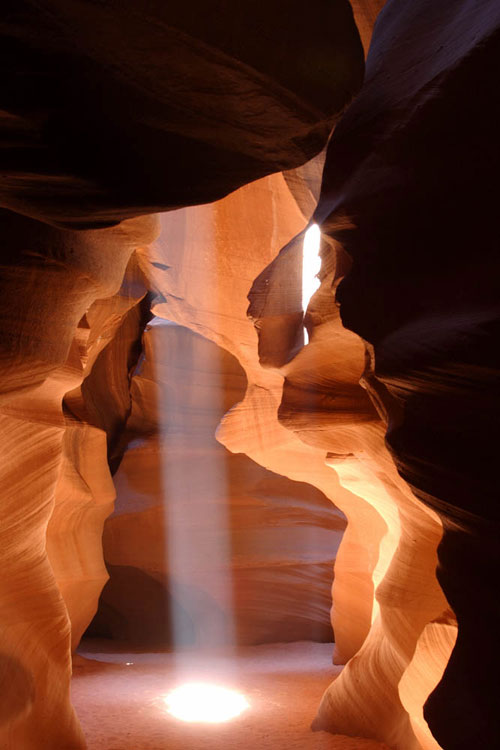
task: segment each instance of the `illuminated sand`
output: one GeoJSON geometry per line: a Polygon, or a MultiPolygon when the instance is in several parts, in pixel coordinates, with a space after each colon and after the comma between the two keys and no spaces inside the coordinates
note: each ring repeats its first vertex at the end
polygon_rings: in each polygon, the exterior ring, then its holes
{"type": "Polygon", "coordinates": [[[169,714],[178,719],[188,722],[220,723],[232,720],[247,710],[250,706],[243,694],[231,688],[227,688],[208,680],[203,681],[184,683],[167,694],[164,700],[169,714]]]}
{"type": "Polygon", "coordinates": [[[285,750],[386,750],[386,746],[375,741],[331,735],[325,732],[311,732],[310,726],[322,693],[339,669],[331,665],[332,644],[320,644],[306,642],[249,647],[239,650],[236,658],[231,659],[229,652],[218,651],[204,657],[198,652],[177,658],[177,664],[182,666],[182,674],[177,673],[175,655],[164,653],[132,653],[104,641],[89,641],[84,643],[75,661],[72,691],[73,701],[87,738],[89,750],[212,750],[242,750],[248,748],[285,750]],[[172,689],[187,682],[210,682],[239,691],[250,705],[239,717],[221,723],[188,723],[169,715],[164,698],[172,689]]]}

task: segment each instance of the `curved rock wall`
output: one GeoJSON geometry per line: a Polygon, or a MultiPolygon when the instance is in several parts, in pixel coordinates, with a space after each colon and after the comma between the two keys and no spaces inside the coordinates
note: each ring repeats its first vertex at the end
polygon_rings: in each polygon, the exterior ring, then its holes
{"type": "MultiPolygon", "coordinates": [[[[337,560],[333,618],[337,637],[335,660],[348,663],[322,699],[316,727],[379,738],[398,750],[456,750],[497,744],[498,609],[489,586],[498,569],[494,434],[497,422],[498,257],[496,239],[499,103],[497,77],[500,10],[494,0],[388,1],[378,19],[368,57],[366,83],[329,142],[319,204],[314,217],[324,231],[322,286],[302,321],[298,265],[303,231],[316,198],[319,169],[297,167],[323,148],[331,125],[359,86],[362,71],[361,48],[348,3],[288,3],[286,39],[279,0],[256,12],[254,2],[229,29],[226,2],[213,0],[214,13],[194,14],[190,3],[175,10],[166,25],[164,3],[152,3],[148,19],[136,3],[107,4],[8,2],[1,24],[2,97],[0,117],[2,269],[1,293],[2,551],[0,676],[10,686],[0,712],[0,741],[8,750],[45,748],[80,748],[85,745],[69,702],[70,612],[76,640],[88,621],[105,576],[97,537],[113,495],[104,452],[116,467],[121,457],[118,435],[133,405],[126,391],[144,318],[139,301],[150,287],[159,295],[154,314],[191,329],[233,355],[246,373],[245,397],[221,420],[219,442],[278,474],[312,485],[346,511],[350,524],[337,560]],[[117,294],[133,249],[154,238],[154,221],[133,219],[103,230],[129,216],[210,200],[274,170],[296,168],[296,172],[262,178],[215,203],[162,215],[163,235],[152,251],[137,254],[146,283],[123,288],[109,305],[94,301],[117,294]],[[109,356],[121,358],[112,404],[101,410],[109,356]],[[245,297],[256,280],[250,305],[253,322],[247,318],[245,297]],[[303,349],[302,324],[306,323],[312,342],[303,349]],[[341,317],[328,290],[333,285],[341,317]]],[[[377,3],[354,3],[366,47],[377,3]]]]}
{"type": "Polygon", "coordinates": [[[337,683],[342,698],[336,707],[329,692],[316,725],[334,731],[375,737],[401,748],[437,747],[422,716],[423,700],[435,686],[445,666],[455,636],[454,617],[435,577],[436,551],[443,529],[436,514],[422,506],[399,476],[384,443],[386,421],[384,407],[377,398],[378,410],[358,383],[366,367],[365,346],[359,338],[343,328],[329,287],[337,284],[350,266],[340,246],[327,243],[323,249],[324,263],[323,284],[309,308],[307,320],[312,342],[299,352],[301,332],[300,255],[294,243],[270,268],[260,271],[272,254],[280,233],[285,244],[294,226],[303,227],[307,213],[294,185],[277,175],[245,187],[217,204],[170,213],[162,217],[163,234],[148,254],[140,253],[142,269],[163,301],[155,306],[155,314],[186,325],[232,351],[244,367],[248,382],[244,399],[223,418],[217,437],[231,450],[244,453],[275,472],[313,484],[344,509],[350,522],[336,564],[333,616],[336,639],[335,662],[350,663],[337,683]],[[422,673],[415,650],[426,653],[419,639],[429,622],[437,645],[430,656],[436,663],[435,671],[422,673]],[[261,273],[251,296],[251,310],[258,331],[246,316],[243,293],[248,292],[253,270],[261,273]],[[273,357],[282,352],[276,363],[262,351],[262,338],[273,357]],[[356,686],[361,679],[367,690],[349,690],[350,679],[356,686]],[[404,675],[406,685],[403,698],[397,688],[404,675]],[[212,294],[202,296],[208,284],[212,294]]]}
{"type": "Polygon", "coordinates": [[[126,0],[84,3],[78,0],[6,0],[0,28],[0,68],[3,72],[0,128],[3,171],[0,187],[0,204],[23,214],[71,228],[106,226],[134,215],[214,200],[250,181],[279,170],[299,166],[321,150],[337,117],[363,82],[363,52],[348,0],[311,0],[306,11],[301,0],[268,0],[264,6],[251,0],[240,0],[236,14],[231,0],[189,0],[185,2],[126,0]]]}
{"type": "Polygon", "coordinates": [[[249,1],[236,14],[225,0],[203,3],[168,4],[135,2],[101,3],[18,0],[6,3],[0,24],[0,119],[2,259],[0,369],[3,459],[1,463],[2,606],[0,678],[8,686],[0,720],[0,742],[5,749],[80,748],[85,744],[69,703],[70,651],[70,612],[75,643],[95,607],[95,598],[105,577],[98,540],[104,516],[110,511],[113,492],[105,462],[106,449],[114,467],[121,456],[115,437],[130,408],[125,383],[142,317],[134,321],[136,302],[146,290],[124,289],[109,306],[93,302],[116,294],[133,248],[152,239],[154,221],[127,218],[215,198],[272,171],[297,167],[324,147],[332,125],[361,83],[363,64],[360,42],[347,1],[313,2],[314,20],[303,12],[302,2],[286,3],[288,34],[283,35],[282,2],[275,0],[259,8],[249,1]],[[93,375],[95,368],[108,372],[110,350],[95,360],[113,330],[118,333],[112,356],[122,357],[104,413],[102,379],[93,375]],[[303,30],[322,19],[314,39],[303,30]]]}
{"type": "MultiPolygon", "coordinates": [[[[366,85],[332,138],[327,154],[321,199],[315,215],[325,234],[323,276],[340,261],[338,300],[343,322],[368,341],[364,385],[382,417],[375,431],[366,423],[353,434],[338,424],[345,384],[338,381],[346,351],[322,317],[319,296],[308,310],[311,345],[289,362],[280,418],[307,442],[324,446],[343,484],[364,496],[384,520],[389,533],[382,537],[372,525],[363,539],[380,560],[369,573],[376,586],[376,606],[380,611],[362,648],[355,655],[323,699],[316,726],[381,738],[395,747],[464,748],[478,742],[490,747],[498,735],[497,718],[489,700],[497,668],[497,645],[492,632],[498,619],[491,609],[484,570],[494,563],[490,538],[494,513],[484,461],[489,449],[480,435],[490,434],[492,376],[497,367],[493,337],[498,318],[498,295],[489,282],[497,277],[495,253],[491,254],[495,229],[487,217],[478,230],[476,221],[498,197],[489,187],[499,150],[491,151],[499,115],[498,96],[487,96],[498,42],[498,11],[489,3],[403,5],[390,2],[378,20],[368,61],[366,85]],[[475,600],[474,619],[491,656],[486,667],[477,659],[468,603],[475,600]],[[381,438],[388,425],[388,443],[399,471],[414,493],[396,476],[381,438]],[[434,578],[439,554],[438,577],[458,617],[458,640],[454,617],[434,578]],[[465,118],[457,112],[470,86],[475,92],[465,118]],[[480,243],[481,270],[469,250],[480,243]],[[354,263],[350,269],[339,255],[345,247],[354,263]],[[467,186],[472,178],[475,184],[474,201],[467,186]],[[319,353],[313,370],[312,354],[315,344],[319,353]],[[439,681],[438,686],[423,708],[428,693],[439,681]]],[[[280,268],[294,252],[301,235],[284,250],[279,262],[259,276],[251,302],[260,304],[258,315],[261,332],[279,312],[268,290],[268,311],[259,299],[273,283],[279,284],[280,268]]],[[[350,544],[349,530],[337,557],[334,611],[342,620],[342,559],[350,544]]],[[[340,496],[338,502],[353,523],[350,508],[340,496]]],[[[336,623],[337,638],[342,642],[342,628],[336,623]]],[[[289,329],[285,340],[295,341],[289,329]]]]}
{"type": "Polygon", "coordinates": [[[95,299],[113,295],[120,286],[128,260],[139,242],[150,242],[155,236],[155,221],[149,217],[125,222],[114,229],[76,233],[61,231],[4,211],[1,215],[3,236],[8,238],[3,255],[1,302],[2,330],[2,389],[1,536],[2,571],[1,676],[8,688],[1,706],[0,743],[4,748],[39,748],[41,736],[47,748],[80,748],[86,745],[69,701],[71,612],[77,636],[91,619],[106,573],[102,565],[99,526],[111,508],[113,489],[107,465],[104,433],[74,420],[68,430],[62,402],[65,394],[79,388],[93,347],[100,348],[119,304],[94,303],[95,299]]]}
{"type": "MultiPolygon", "coordinates": [[[[423,700],[419,705],[414,685],[407,671],[423,628],[438,618],[445,637],[432,657],[442,672],[453,644],[454,618],[444,597],[435,576],[437,546],[443,531],[437,515],[425,510],[402,481],[384,442],[388,416],[377,392],[371,388],[370,360],[363,340],[343,327],[332,291],[349,271],[349,261],[340,245],[325,240],[322,249],[323,266],[321,287],[311,300],[305,320],[311,341],[281,367],[285,380],[278,419],[308,445],[321,451],[343,487],[350,491],[336,500],[348,518],[348,527],[336,559],[332,617],[335,634],[334,662],[348,665],[324,699],[315,727],[342,734],[355,733],[384,740],[392,746],[404,748],[437,747],[421,715],[423,700]],[[398,685],[404,674],[406,682],[406,702],[402,702],[398,685]]],[[[279,333],[275,323],[277,317],[285,321],[281,308],[295,314],[277,292],[288,277],[290,260],[297,256],[295,239],[285,247],[276,260],[259,275],[250,294],[250,313],[256,317],[259,336],[279,333]]],[[[441,675],[425,671],[419,676],[420,696],[429,694],[441,675]]],[[[434,624],[435,637],[440,625],[434,624]]]]}
{"type": "Polygon", "coordinates": [[[50,562],[71,621],[72,648],[75,649],[95,612],[99,595],[108,577],[102,554],[102,536],[104,519],[112,512],[115,495],[115,489],[110,472],[108,457],[122,430],[131,407],[128,358],[131,348],[140,337],[139,302],[147,293],[133,254],[118,293],[111,298],[94,301],[80,321],[70,355],[74,357],[74,366],[81,368],[81,384],[66,393],[63,400],[64,430],[61,465],[55,491],[54,506],[47,530],[46,545],[50,562]],[[97,361],[101,354],[103,358],[112,357],[112,367],[103,370],[107,380],[102,382],[97,361]]]}
{"type": "MultiPolygon", "coordinates": [[[[255,316],[261,336],[261,361],[280,368],[287,377],[280,417],[311,448],[328,452],[327,464],[334,467],[350,496],[335,495],[336,502],[363,525],[364,557],[356,558],[356,538],[346,538],[347,575],[359,579],[357,600],[364,602],[356,639],[345,629],[345,647],[340,623],[338,660],[349,659],[346,669],[325,695],[316,726],[383,739],[397,748],[465,747],[479,737],[491,744],[496,733],[486,694],[472,696],[467,679],[456,680],[450,692],[463,702],[460,722],[463,732],[455,731],[445,688],[452,674],[473,670],[465,607],[456,648],[455,600],[460,601],[454,576],[439,570],[449,601],[435,578],[438,556],[458,554],[489,534],[478,512],[473,518],[464,471],[467,464],[461,447],[461,473],[445,442],[454,421],[450,418],[459,393],[466,394],[464,362],[457,373],[455,359],[460,341],[475,342],[474,327],[494,320],[494,296],[485,283],[485,308],[475,310],[477,286],[455,296],[471,254],[465,252],[453,274],[442,222],[452,212],[449,196],[467,195],[462,174],[453,187],[445,170],[458,149],[455,138],[441,151],[444,134],[440,117],[450,118],[459,99],[458,87],[491,69],[495,16],[487,2],[471,23],[474,3],[458,11],[450,4],[425,13],[421,7],[402,8],[391,2],[378,21],[372,51],[372,69],[364,91],[336,132],[329,147],[322,199],[315,215],[329,239],[324,248],[324,283],[341,282],[337,295],[344,321],[367,341],[365,360],[363,341],[353,342],[332,311],[311,308],[307,319],[313,342],[299,355],[301,319],[296,284],[298,274],[277,274],[277,300],[285,291],[283,309],[271,304],[268,317],[261,309],[255,316]],[[431,246],[437,264],[430,276],[431,262],[412,264],[402,259],[400,245],[421,197],[420,246],[411,253],[412,262],[431,246]],[[453,465],[446,496],[428,496],[432,473],[422,467],[453,465]],[[419,418],[431,421],[432,393],[444,395],[448,387],[450,403],[443,414],[436,408],[432,414],[439,445],[428,428],[413,430],[419,418]],[[416,56],[424,41],[436,52],[416,65],[416,56]],[[438,374],[444,361],[454,375],[453,389],[438,374]],[[390,46],[405,33],[410,40],[404,54],[390,46]],[[363,383],[377,409],[371,408],[356,383],[364,370],[363,383]],[[419,353],[431,363],[429,372],[417,365],[419,353]],[[436,167],[448,192],[430,176],[436,167]],[[355,261],[352,270],[342,255],[344,247],[355,261]],[[386,428],[396,465],[383,442],[386,428]],[[450,319],[445,312],[452,300],[458,311],[450,319]],[[429,202],[430,184],[435,185],[435,206],[429,202]],[[423,710],[423,703],[441,679],[440,685],[423,710]],[[471,698],[472,717],[467,714],[465,697],[471,698]],[[272,352],[273,334],[280,354],[272,352]],[[423,235],[435,228],[431,242],[423,235]],[[439,464],[431,453],[442,451],[439,464]],[[368,520],[358,513],[368,507],[368,520]]],[[[276,370],[259,370],[240,323],[241,311],[224,307],[224,322],[210,299],[203,310],[196,308],[181,280],[167,276],[162,288],[168,315],[231,347],[245,367],[249,383],[245,400],[224,419],[218,436],[229,446],[248,453],[263,463],[280,462],[279,445],[291,446],[274,422],[281,386],[276,370]],[[265,443],[264,432],[272,436],[272,446],[265,443]]],[[[211,209],[199,209],[184,226],[180,215],[168,216],[170,234],[189,257],[195,250],[194,228],[218,249],[231,237],[225,211],[232,201],[231,211],[245,227],[252,205],[248,191],[244,206],[238,204],[238,193],[219,204],[217,221],[210,221],[211,209]]],[[[350,585],[334,592],[338,621],[353,622],[349,599],[350,585]]],[[[248,239],[258,241],[261,261],[266,210],[259,205],[261,220],[248,239]]],[[[478,150],[469,149],[472,167],[491,173],[491,163],[476,161],[478,150]]],[[[477,128],[484,136],[485,150],[495,139],[482,118],[477,128]]],[[[488,543],[474,563],[480,571],[492,555],[488,543]]],[[[475,138],[472,120],[458,131],[466,143],[475,138]]],[[[273,277],[257,269],[272,301],[273,277]]],[[[459,241],[445,222],[459,249],[472,246],[468,232],[459,241]]],[[[481,383],[487,396],[493,366],[486,367],[481,383]]],[[[483,363],[485,329],[476,346],[478,363],[483,363]]],[[[196,272],[189,258],[182,259],[196,287],[196,272]]],[[[467,410],[473,436],[481,419],[467,410]]],[[[491,246],[491,227],[485,222],[485,254],[491,246]]],[[[342,547],[337,565],[337,582],[342,581],[342,547]]],[[[480,591],[480,579],[461,569],[480,591]]],[[[481,628],[487,636],[489,617],[483,614],[481,628]]],[[[299,256],[292,242],[287,257],[299,256]]],[[[443,487],[444,477],[436,472],[437,486],[443,487]]],[[[224,295],[219,280],[214,297],[224,295]]],[[[292,472],[301,466],[295,453],[292,472]]],[[[257,258],[259,250],[252,249],[247,256],[257,258]]],[[[317,482],[317,474],[309,472],[309,481],[317,482]]]]}
{"type": "MultiPolygon", "coordinates": [[[[278,409],[282,395],[284,374],[275,368],[263,367],[259,360],[258,336],[252,321],[248,319],[246,299],[254,278],[272,257],[276,244],[288,240],[294,228],[304,227],[305,218],[282,175],[275,175],[245,187],[218,203],[166,214],[161,217],[163,230],[157,243],[146,253],[140,253],[141,265],[153,288],[165,299],[154,307],[155,314],[184,325],[212,340],[232,353],[244,368],[248,382],[244,399],[225,416],[218,431],[218,439],[233,452],[245,453],[262,466],[296,481],[311,483],[338,505],[357,507],[362,524],[350,526],[351,546],[341,545],[347,550],[345,566],[339,566],[340,584],[346,592],[344,601],[338,603],[339,613],[335,620],[339,648],[346,653],[336,656],[342,661],[357,651],[367,635],[373,615],[373,584],[371,572],[377,561],[378,549],[371,551],[363,536],[369,528],[383,537],[385,525],[357,493],[342,488],[336,473],[325,464],[325,445],[305,442],[278,420],[278,409]]],[[[347,425],[376,418],[376,412],[358,385],[363,416],[355,399],[345,402],[343,418],[347,425]]],[[[297,299],[295,283],[301,274],[289,274],[280,286],[280,298],[285,307],[297,299]]],[[[349,367],[348,377],[359,378],[363,370],[363,345],[354,335],[346,334],[353,341],[350,345],[362,360],[349,367]]],[[[295,311],[294,315],[301,321],[303,313],[295,311]]],[[[278,335],[271,340],[280,346],[278,335]]],[[[308,366],[318,367],[315,358],[308,366]]],[[[270,316],[273,323],[282,316],[270,316]]]]}
{"type": "Polygon", "coordinates": [[[214,439],[222,415],[244,396],[246,385],[245,373],[232,356],[209,341],[183,327],[155,318],[145,330],[143,355],[131,381],[132,410],[127,425],[123,458],[114,479],[117,495],[114,514],[106,522],[103,543],[110,580],[102,594],[98,614],[90,632],[140,644],[153,643],[162,647],[204,646],[225,643],[249,644],[280,641],[333,639],[329,618],[333,562],[344,526],[344,518],[320,492],[305,484],[295,483],[263,469],[242,454],[231,454],[214,439]]]}
{"type": "MultiPolygon", "coordinates": [[[[368,363],[363,382],[387,423],[387,444],[400,474],[412,491],[413,498],[393,473],[401,537],[375,596],[381,611],[365,643],[324,696],[316,725],[336,732],[343,728],[383,739],[396,748],[440,746],[457,750],[478,745],[490,747],[498,741],[498,716],[491,702],[498,668],[497,615],[488,590],[491,571],[499,566],[491,536],[498,520],[493,494],[492,420],[497,419],[493,374],[498,368],[495,338],[498,321],[498,255],[495,250],[497,190],[491,188],[498,161],[495,133],[499,123],[500,101],[492,77],[498,58],[500,12],[496,3],[387,3],[377,22],[369,55],[365,86],[333,135],[326,158],[321,197],[315,216],[329,242],[344,247],[353,262],[336,293],[343,324],[367,341],[368,363]],[[484,662],[477,654],[477,636],[489,657],[484,662]],[[437,577],[447,598],[439,597],[434,574],[437,560],[437,577]],[[427,691],[439,682],[422,709],[427,691]],[[458,619],[458,634],[447,601],[458,619]]],[[[301,429],[294,398],[290,409],[285,388],[283,413],[288,422],[301,429]]],[[[346,460],[335,456],[329,459],[343,474],[346,460]]],[[[347,457],[348,482],[354,473],[347,457]]]]}

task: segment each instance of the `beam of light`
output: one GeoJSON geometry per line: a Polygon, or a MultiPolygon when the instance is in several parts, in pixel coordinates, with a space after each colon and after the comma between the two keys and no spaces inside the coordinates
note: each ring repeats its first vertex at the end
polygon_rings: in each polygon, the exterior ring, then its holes
{"type": "MultiPolygon", "coordinates": [[[[319,255],[321,233],[317,224],[314,224],[309,227],[304,236],[303,249],[302,284],[302,307],[305,315],[310,299],[319,287],[321,282],[317,276],[321,267],[321,259],[319,255]]],[[[304,326],[304,331],[305,343],[308,344],[308,332],[304,326]]]]}
{"type": "Polygon", "coordinates": [[[163,464],[161,482],[164,495],[164,509],[167,533],[166,544],[171,598],[169,611],[172,641],[179,673],[184,671],[184,652],[185,647],[204,648],[221,645],[232,646],[235,641],[233,590],[231,559],[231,531],[227,503],[227,469],[224,451],[216,442],[213,434],[224,409],[224,386],[219,349],[215,344],[170,321],[156,318],[148,325],[169,328],[170,336],[164,339],[171,355],[159,373],[159,412],[162,416],[161,432],[163,464]],[[213,431],[210,423],[213,418],[213,431]]]}
{"type": "Polygon", "coordinates": [[[242,694],[234,690],[207,683],[189,683],[176,688],[164,698],[169,713],[182,721],[193,722],[219,723],[228,721],[236,717],[249,707],[249,703],[242,694]]]}

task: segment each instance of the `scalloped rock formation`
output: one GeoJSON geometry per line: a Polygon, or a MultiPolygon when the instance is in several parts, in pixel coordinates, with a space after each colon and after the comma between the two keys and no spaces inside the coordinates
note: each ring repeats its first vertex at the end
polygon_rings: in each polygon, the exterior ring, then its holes
{"type": "Polygon", "coordinates": [[[199,14],[197,3],[178,5],[136,2],[103,3],[8,1],[0,22],[2,86],[0,113],[2,272],[0,368],[3,459],[1,463],[2,606],[0,678],[9,687],[1,711],[0,744],[8,750],[82,749],[84,740],[69,701],[70,652],[95,610],[97,595],[106,577],[99,540],[104,517],[110,512],[114,493],[106,458],[114,468],[120,459],[116,438],[130,411],[128,381],[143,320],[140,300],[147,288],[121,283],[132,251],[155,236],[155,219],[130,217],[216,198],[262,175],[298,166],[323,148],[333,123],[362,83],[362,50],[348,1],[312,2],[306,15],[300,3],[287,3],[287,34],[280,23],[283,4],[274,0],[261,8],[247,2],[236,16],[225,0],[215,0],[199,14]],[[109,355],[121,361],[107,401],[99,371],[109,374],[109,355]],[[303,31],[321,21],[314,39],[303,31]],[[283,54],[284,47],[295,50],[292,61],[283,54]]]}
{"type": "MultiPolygon", "coordinates": [[[[217,460],[234,479],[232,504],[213,494],[211,510],[225,506],[230,528],[244,527],[225,566],[235,574],[236,629],[241,642],[302,634],[316,623],[327,629],[325,585],[338,534],[324,497],[343,510],[349,522],[335,564],[332,617],[339,675],[323,695],[314,728],[381,741],[395,750],[460,750],[497,747],[500,731],[496,701],[499,612],[492,590],[499,569],[496,457],[498,414],[498,201],[500,90],[497,84],[500,8],[495,0],[388,0],[377,20],[367,60],[365,83],[326,144],[332,126],[360,88],[363,68],[361,45],[347,1],[241,3],[237,14],[227,0],[182,4],[111,2],[8,0],[0,23],[2,86],[0,106],[0,230],[3,234],[0,289],[1,564],[0,678],[4,687],[0,715],[0,745],[7,750],[82,750],[86,743],[69,700],[70,654],[93,615],[106,575],[100,542],[104,519],[112,511],[116,480],[120,503],[104,534],[112,578],[100,624],[116,634],[137,635],[139,612],[127,603],[123,572],[155,607],[171,584],[173,598],[183,602],[184,625],[193,641],[211,642],[210,627],[195,629],[203,607],[227,623],[230,609],[208,577],[194,594],[162,545],[170,524],[160,511],[167,465],[171,478],[198,453],[205,474],[192,471],[190,491],[170,504],[187,527],[194,524],[187,507],[217,460]],[[301,286],[302,242],[310,216],[323,230],[321,285],[303,316],[301,286]],[[197,387],[219,401],[204,413],[188,399],[163,347],[219,362],[199,369],[197,387]],[[313,561],[301,557],[300,534],[292,535],[293,518],[327,532],[313,561]],[[282,593],[286,565],[298,596],[308,569],[312,606],[282,593]],[[168,413],[185,443],[179,451],[156,417],[168,413]],[[152,299],[154,315],[177,325],[151,325],[144,336],[146,359],[139,357],[152,299]],[[258,611],[272,600],[274,621],[267,631],[258,611]],[[290,504],[292,481],[311,486],[290,504]],[[262,554],[267,578],[262,586],[254,560],[262,554]],[[238,486],[243,473],[250,483],[251,503],[238,486]],[[177,407],[165,409],[160,402],[170,390],[177,407]],[[218,447],[209,436],[226,408],[217,433],[218,447]],[[279,539],[275,518],[290,532],[279,539]]],[[[382,1],[353,2],[365,51],[382,1]]],[[[213,533],[206,525],[196,538],[202,552],[213,533]]]]}
{"type": "Polygon", "coordinates": [[[8,687],[3,694],[0,742],[4,748],[39,748],[41,736],[46,748],[84,748],[85,742],[69,700],[71,625],[77,639],[94,614],[100,589],[106,578],[99,535],[104,518],[111,510],[114,493],[106,458],[105,432],[64,416],[62,403],[65,393],[78,391],[86,370],[129,303],[125,295],[107,304],[94,301],[118,291],[130,257],[137,244],[151,242],[156,233],[156,221],[151,217],[137,218],[103,231],[67,232],[3,211],[0,219],[9,254],[4,255],[1,296],[2,336],[1,465],[2,508],[1,651],[1,678],[8,687]]]}
{"type": "MultiPolygon", "coordinates": [[[[155,305],[155,314],[186,325],[232,350],[245,368],[248,382],[245,398],[223,418],[217,438],[233,451],[245,453],[261,464],[288,477],[307,481],[320,489],[348,514],[349,525],[337,556],[332,617],[336,637],[335,662],[349,664],[348,672],[368,687],[350,695],[350,712],[343,704],[338,726],[326,725],[334,732],[373,737],[401,747],[437,747],[422,716],[423,700],[435,686],[446,664],[456,633],[453,615],[435,577],[436,549],[443,531],[437,515],[422,506],[399,476],[384,443],[386,422],[359,383],[366,366],[364,342],[343,327],[330,289],[350,265],[340,247],[324,246],[324,280],[307,313],[312,342],[297,353],[302,335],[300,243],[291,242],[277,260],[260,274],[252,291],[249,321],[243,296],[252,267],[258,269],[272,254],[277,232],[304,225],[305,219],[287,183],[280,174],[245,187],[217,204],[163,214],[161,237],[147,253],[139,252],[142,267],[156,293],[166,300],[155,305]],[[428,658],[437,661],[435,671],[421,673],[414,652],[422,630],[432,622],[434,640],[439,642],[428,658]],[[244,276],[236,258],[224,250],[237,244],[245,263],[244,276]],[[271,362],[261,341],[278,342],[268,350],[279,361],[271,362]],[[208,282],[214,293],[195,306],[208,282]],[[407,685],[404,699],[397,688],[404,675],[407,685]],[[212,253],[202,253],[200,243],[205,250],[212,237],[212,253]],[[370,701],[366,696],[379,693],[380,701],[370,701]],[[222,259],[216,274],[213,257],[222,259]],[[379,665],[373,673],[371,662],[379,665]]],[[[334,685],[349,680],[343,674],[334,685]]]]}
{"type": "Polygon", "coordinates": [[[333,560],[345,526],[343,517],[327,498],[307,484],[296,483],[268,472],[241,454],[231,454],[215,441],[216,428],[223,414],[245,395],[246,381],[244,372],[233,356],[185,328],[155,317],[143,335],[143,354],[131,382],[132,406],[124,437],[123,458],[114,479],[117,495],[114,515],[106,521],[103,544],[110,579],[101,597],[98,615],[90,632],[133,643],[175,647],[244,644],[300,640],[331,641],[330,613],[333,560]]]}
{"type": "MultiPolygon", "coordinates": [[[[407,4],[388,2],[377,21],[368,58],[364,88],[336,130],[328,148],[321,196],[315,217],[326,234],[348,252],[353,265],[336,292],[343,324],[367,341],[370,358],[364,385],[388,416],[387,444],[400,474],[418,500],[420,518],[426,522],[415,535],[409,531],[407,503],[398,505],[404,535],[386,577],[377,592],[384,627],[401,657],[412,658],[398,684],[399,699],[406,709],[423,698],[421,677],[442,678],[426,702],[423,713],[436,742],[448,750],[460,750],[474,746],[494,747],[499,738],[498,714],[491,701],[498,673],[497,613],[488,590],[493,570],[498,570],[497,546],[490,541],[498,520],[494,473],[493,425],[498,418],[496,393],[498,308],[498,254],[495,248],[497,192],[491,181],[498,169],[499,151],[495,146],[500,112],[499,90],[494,81],[500,35],[500,10],[496,2],[438,3],[426,2],[407,4]],[[426,625],[420,596],[410,596],[409,579],[421,574],[421,552],[412,558],[419,546],[434,548],[426,531],[438,518],[443,530],[437,553],[437,578],[458,621],[456,645],[450,613],[437,614],[426,625]],[[405,653],[398,645],[409,633],[409,625],[422,631],[415,645],[405,653]],[[394,617],[394,599],[403,601],[411,622],[394,617]],[[489,657],[478,658],[477,642],[489,657]],[[404,568],[396,575],[396,559],[404,568]]],[[[337,729],[342,712],[351,710],[354,691],[359,696],[359,670],[365,679],[390,661],[386,647],[375,660],[364,648],[325,695],[317,723],[337,729]]],[[[436,747],[421,740],[422,710],[412,716],[413,728],[422,746],[436,747]]],[[[367,685],[362,711],[369,713],[377,693],[367,685]]],[[[374,709],[372,736],[388,737],[379,730],[382,713],[374,709]]],[[[422,582],[420,590],[426,599],[435,585],[422,582]]],[[[405,750],[412,745],[402,739],[392,744],[405,750]]]]}

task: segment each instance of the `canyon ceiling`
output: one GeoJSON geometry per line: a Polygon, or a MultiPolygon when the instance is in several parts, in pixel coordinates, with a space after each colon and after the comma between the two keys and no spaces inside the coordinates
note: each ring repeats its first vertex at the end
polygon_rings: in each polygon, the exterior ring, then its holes
{"type": "Polygon", "coordinates": [[[0,343],[0,607],[0,747],[6,750],[80,750],[87,745],[70,700],[71,656],[89,625],[98,634],[162,644],[170,625],[164,597],[180,603],[188,641],[213,640],[199,619],[209,610],[219,632],[228,615],[209,579],[205,550],[222,491],[209,492],[207,478],[221,469],[233,542],[231,570],[237,643],[328,639],[334,626],[334,663],[345,666],[323,695],[313,729],[383,741],[394,750],[466,750],[498,746],[498,484],[496,472],[499,415],[499,278],[498,226],[500,5],[494,0],[309,0],[170,2],[131,0],[6,0],[0,22],[0,216],[1,246],[0,343]],[[321,228],[321,283],[304,314],[302,306],[302,251],[305,229],[313,222],[321,228]],[[195,529],[197,546],[185,554],[196,588],[173,565],[161,543],[174,516],[195,529]],[[314,540],[312,557],[304,548],[307,535],[314,540]]]}

